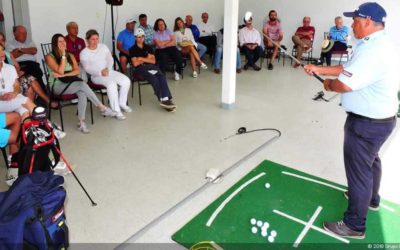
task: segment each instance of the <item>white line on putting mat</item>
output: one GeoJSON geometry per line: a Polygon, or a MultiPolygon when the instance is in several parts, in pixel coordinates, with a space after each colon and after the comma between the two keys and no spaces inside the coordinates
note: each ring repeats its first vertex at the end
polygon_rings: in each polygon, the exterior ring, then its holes
{"type": "MultiPolygon", "coordinates": [[[[348,191],[347,190],[327,183],[310,178],[292,173],[284,171],[282,171],[282,174],[288,175],[294,177],[301,179],[302,179],[319,184],[344,192],[348,191]]],[[[380,206],[391,212],[395,212],[395,209],[390,207],[386,205],[381,203],[380,206]]]]}
{"type": "MultiPolygon", "coordinates": [[[[327,235],[337,239],[343,242],[348,244],[350,241],[346,239],[329,232],[322,229],[313,225],[312,224],[311,228],[319,232],[327,235]]],[[[306,225],[308,224],[306,222],[294,217],[284,213],[277,210],[273,210],[273,212],[277,214],[287,218],[301,224],[306,225]]]]}
{"type": "Polygon", "coordinates": [[[310,178],[299,175],[292,173],[284,171],[282,171],[282,175],[283,174],[291,176],[302,179],[319,184],[330,187],[337,190],[344,192],[348,190],[329,184],[324,182],[323,182],[310,178]]]}
{"type": "Polygon", "coordinates": [[[313,224],[317,218],[322,209],[321,205],[320,207],[319,205],[317,209],[315,212],[308,222],[305,227],[296,240],[293,246],[293,247],[297,248],[301,242],[302,240],[308,232],[313,224]]]}
{"type": "Polygon", "coordinates": [[[224,200],[221,204],[214,212],[209,219],[206,224],[207,227],[210,227],[213,222],[226,205],[228,203],[241,191],[246,187],[266,174],[267,173],[263,172],[249,180],[243,184],[236,190],[224,200]]]}

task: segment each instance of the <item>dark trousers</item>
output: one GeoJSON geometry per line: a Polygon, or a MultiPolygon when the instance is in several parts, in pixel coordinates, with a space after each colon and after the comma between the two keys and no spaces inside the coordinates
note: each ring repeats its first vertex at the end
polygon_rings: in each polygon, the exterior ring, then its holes
{"type": "Polygon", "coordinates": [[[216,43],[217,43],[215,35],[213,35],[209,36],[199,37],[199,39],[198,41],[203,44],[207,47],[207,53],[212,56],[215,52],[216,48],[216,43]]]}
{"type": "Polygon", "coordinates": [[[253,50],[251,50],[245,46],[242,47],[244,53],[247,60],[247,64],[250,66],[253,66],[258,60],[261,56],[263,52],[262,48],[259,46],[258,46],[253,50]]]}
{"type": "Polygon", "coordinates": [[[145,80],[147,80],[152,86],[155,94],[158,98],[159,101],[162,98],[167,97],[172,100],[172,98],[168,85],[166,78],[164,73],[162,73],[159,67],[155,65],[146,64],[135,68],[135,72],[143,76],[145,80]],[[149,71],[157,71],[157,73],[155,74],[150,73],[149,71]]]}
{"type": "Polygon", "coordinates": [[[158,62],[158,64],[162,72],[165,73],[167,69],[169,59],[170,59],[174,62],[176,67],[175,70],[177,73],[181,74],[183,70],[183,59],[181,54],[177,48],[174,46],[165,48],[161,49],[156,49],[156,51],[155,55],[158,62]]]}
{"type": "Polygon", "coordinates": [[[369,204],[378,205],[380,201],[379,190],[381,178],[381,162],[379,156],[379,151],[381,147],[390,135],[396,124],[396,119],[394,118],[389,121],[373,121],[358,117],[349,114],[346,121],[344,129],[344,160],[349,194],[348,207],[343,220],[348,227],[356,231],[365,231],[366,227],[366,220],[369,204]]]}
{"type": "Polygon", "coordinates": [[[321,53],[321,57],[320,59],[323,63],[325,58],[328,67],[329,66],[331,65],[331,59],[333,50],[334,51],[346,51],[347,49],[347,44],[337,41],[335,41],[333,46],[331,50],[327,52],[324,53],[324,52],[321,53]]]}

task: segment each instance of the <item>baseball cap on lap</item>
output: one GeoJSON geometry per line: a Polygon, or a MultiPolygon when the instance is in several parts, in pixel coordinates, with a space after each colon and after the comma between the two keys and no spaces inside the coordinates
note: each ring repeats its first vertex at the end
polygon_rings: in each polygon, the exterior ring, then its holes
{"type": "Polygon", "coordinates": [[[376,22],[385,23],[387,14],[385,10],[382,6],[375,2],[368,2],[358,6],[360,7],[353,12],[344,12],[343,15],[347,17],[353,17],[369,18],[374,21],[376,22]]]}

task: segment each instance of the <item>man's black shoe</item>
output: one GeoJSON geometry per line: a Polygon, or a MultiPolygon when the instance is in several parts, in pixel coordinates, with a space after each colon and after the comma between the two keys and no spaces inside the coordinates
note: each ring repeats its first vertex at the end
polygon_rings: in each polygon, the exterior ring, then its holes
{"type": "Polygon", "coordinates": [[[365,232],[361,232],[355,231],[351,229],[342,221],[337,221],[339,222],[324,222],[323,225],[324,229],[327,231],[343,237],[355,239],[364,239],[365,237],[365,232]]]}
{"type": "Polygon", "coordinates": [[[273,66],[270,62],[268,65],[268,70],[273,70],[273,66]]]}

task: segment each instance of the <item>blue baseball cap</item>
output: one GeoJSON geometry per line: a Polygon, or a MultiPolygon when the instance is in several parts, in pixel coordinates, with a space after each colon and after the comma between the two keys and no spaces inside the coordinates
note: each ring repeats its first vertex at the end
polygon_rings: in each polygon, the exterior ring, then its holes
{"type": "Polygon", "coordinates": [[[385,10],[382,6],[375,2],[368,2],[358,6],[360,7],[353,12],[344,12],[343,15],[347,17],[353,17],[369,18],[374,21],[376,22],[385,23],[387,14],[385,10]]]}

